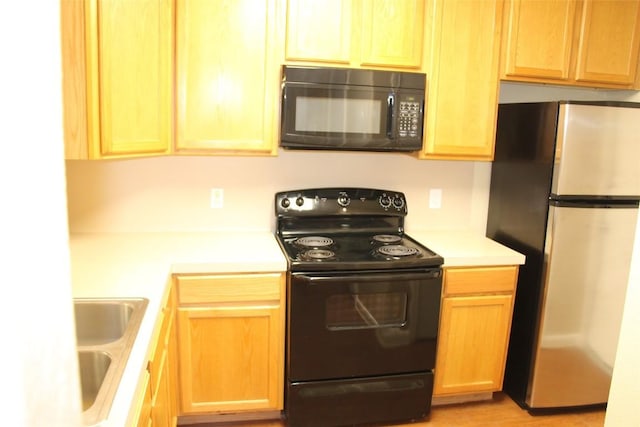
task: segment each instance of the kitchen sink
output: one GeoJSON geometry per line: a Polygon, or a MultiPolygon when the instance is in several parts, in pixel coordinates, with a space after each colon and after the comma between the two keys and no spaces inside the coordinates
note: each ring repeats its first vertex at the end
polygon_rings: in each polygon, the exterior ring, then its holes
{"type": "Polygon", "coordinates": [[[148,302],[146,298],[129,298],[109,299],[95,298],[89,299],[79,298],[74,300],[79,371],[84,424],[88,426],[98,425],[107,418],[131,350],[143,318],[148,302]]]}

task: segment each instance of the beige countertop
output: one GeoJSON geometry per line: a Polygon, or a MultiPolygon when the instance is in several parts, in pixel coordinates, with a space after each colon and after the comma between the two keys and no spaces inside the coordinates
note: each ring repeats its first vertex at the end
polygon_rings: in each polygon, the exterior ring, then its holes
{"type": "Polygon", "coordinates": [[[525,256],[478,233],[467,231],[448,230],[444,231],[414,230],[407,230],[407,234],[445,258],[444,267],[471,266],[512,265],[519,265],[524,264],[525,256]]]}
{"type": "MultiPolygon", "coordinates": [[[[70,239],[73,295],[77,298],[88,297],[143,297],[150,300],[119,386],[108,420],[102,425],[117,427],[126,425],[131,404],[138,395],[141,377],[146,367],[151,339],[168,288],[167,284],[172,274],[185,273],[227,273],[282,272],[287,270],[287,262],[271,232],[194,232],[190,233],[111,233],[71,234],[70,239]]],[[[413,230],[406,233],[445,258],[445,266],[511,265],[524,263],[524,256],[480,235],[468,232],[413,230]]]]}

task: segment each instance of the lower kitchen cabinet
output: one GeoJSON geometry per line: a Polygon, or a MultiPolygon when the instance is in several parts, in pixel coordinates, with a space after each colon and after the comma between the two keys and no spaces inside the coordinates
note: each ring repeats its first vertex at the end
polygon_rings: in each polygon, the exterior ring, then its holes
{"type": "Polygon", "coordinates": [[[434,397],[450,396],[497,391],[501,390],[508,346],[514,297],[518,270],[518,266],[501,266],[493,267],[445,268],[444,281],[434,385],[434,397]]]}
{"type": "Polygon", "coordinates": [[[143,375],[143,379],[142,381],[144,393],[141,399],[135,402],[134,402],[132,411],[134,415],[135,425],[138,427],[152,427],[151,410],[151,400],[152,402],[151,387],[149,377],[149,372],[145,371],[143,375]]]}
{"type": "Polygon", "coordinates": [[[175,358],[176,330],[174,318],[175,304],[174,289],[170,288],[167,302],[162,311],[159,332],[153,346],[148,364],[148,383],[139,416],[137,426],[169,427],[177,425],[176,390],[175,382],[176,376],[175,369],[178,362],[175,358]]]}
{"type": "Polygon", "coordinates": [[[285,309],[284,275],[280,273],[259,274],[181,275],[176,277],[178,296],[177,318],[178,322],[179,372],[182,415],[232,413],[255,411],[279,410],[283,409],[285,309]]]}

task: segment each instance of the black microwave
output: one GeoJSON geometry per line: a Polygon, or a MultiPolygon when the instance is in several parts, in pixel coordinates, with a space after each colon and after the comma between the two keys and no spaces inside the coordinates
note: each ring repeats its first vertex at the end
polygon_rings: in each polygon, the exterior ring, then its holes
{"type": "Polygon", "coordinates": [[[426,75],[422,73],[340,68],[283,66],[283,73],[280,138],[280,146],[289,149],[348,150],[359,151],[417,151],[422,148],[425,98],[426,75]]]}

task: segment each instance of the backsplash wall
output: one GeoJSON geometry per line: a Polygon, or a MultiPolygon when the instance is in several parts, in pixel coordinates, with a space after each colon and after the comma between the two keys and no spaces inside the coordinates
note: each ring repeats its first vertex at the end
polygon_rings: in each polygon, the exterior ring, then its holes
{"type": "Polygon", "coordinates": [[[425,161],[404,154],[378,153],[281,151],[277,157],[171,157],[102,161],[66,161],[67,172],[70,232],[191,231],[273,230],[275,221],[273,201],[276,191],[315,187],[367,187],[403,191],[407,196],[409,213],[406,222],[407,228],[434,229],[477,229],[484,233],[487,199],[482,195],[487,194],[491,164],[484,162],[425,161]],[[212,188],[223,188],[225,205],[220,209],[210,208],[210,193],[212,188]],[[433,188],[442,189],[442,204],[440,209],[429,209],[429,190],[433,188]]]}

